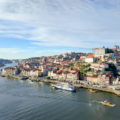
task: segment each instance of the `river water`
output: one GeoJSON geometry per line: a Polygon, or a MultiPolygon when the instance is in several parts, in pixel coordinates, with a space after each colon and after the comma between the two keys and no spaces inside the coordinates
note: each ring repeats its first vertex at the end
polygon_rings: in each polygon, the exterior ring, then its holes
{"type": "Polygon", "coordinates": [[[77,93],[73,93],[66,91],[58,90],[54,90],[50,88],[49,84],[41,83],[38,84],[27,81],[15,80],[9,80],[4,78],[0,78],[0,120],[120,120],[120,97],[117,96],[113,94],[101,92],[94,93],[90,93],[87,89],[77,89],[77,93]],[[115,107],[111,107],[103,106],[100,102],[100,101],[104,100],[106,99],[111,102],[116,104],[116,106],[115,107]]]}

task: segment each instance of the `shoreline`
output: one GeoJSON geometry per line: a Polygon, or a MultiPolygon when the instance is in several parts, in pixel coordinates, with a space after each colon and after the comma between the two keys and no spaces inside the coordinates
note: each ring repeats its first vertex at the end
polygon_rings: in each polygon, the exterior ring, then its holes
{"type": "MultiPolygon", "coordinates": [[[[100,88],[88,86],[83,85],[79,84],[75,84],[73,83],[72,85],[77,88],[82,88],[89,89],[93,89],[104,92],[112,93],[118,96],[120,96],[120,91],[119,90],[115,90],[106,88],[100,88]]],[[[44,82],[49,83],[54,83],[63,84],[67,82],[64,82],[52,80],[44,80],[44,82]]]]}
{"type": "MultiPolygon", "coordinates": [[[[86,85],[81,85],[79,80],[79,84],[77,83],[73,83],[72,81],[72,85],[77,88],[78,88],[93,89],[104,92],[112,93],[118,96],[120,96],[120,90],[115,90],[108,88],[100,88],[86,85]]],[[[58,84],[56,83],[60,84],[64,84],[68,82],[69,81],[63,81],[53,80],[49,80],[43,77],[39,78],[35,79],[37,78],[28,79],[30,80],[33,82],[40,82],[51,83],[58,84]]],[[[28,80],[26,79],[21,79],[24,77],[22,76],[4,76],[0,75],[0,77],[5,78],[17,80],[28,80]]]]}

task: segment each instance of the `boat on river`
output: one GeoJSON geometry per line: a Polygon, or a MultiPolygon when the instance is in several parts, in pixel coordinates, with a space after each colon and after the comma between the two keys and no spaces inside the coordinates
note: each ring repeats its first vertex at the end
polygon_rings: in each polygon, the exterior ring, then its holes
{"type": "Polygon", "coordinates": [[[60,89],[68,91],[75,92],[76,90],[71,84],[67,83],[65,84],[52,84],[51,87],[56,89],[60,89]]]}
{"type": "Polygon", "coordinates": [[[105,100],[106,101],[102,101],[101,103],[106,106],[113,107],[116,105],[114,104],[113,104],[105,100]]]}
{"type": "Polygon", "coordinates": [[[95,93],[96,91],[97,90],[89,89],[87,90],[90,92],[95,93]]]}

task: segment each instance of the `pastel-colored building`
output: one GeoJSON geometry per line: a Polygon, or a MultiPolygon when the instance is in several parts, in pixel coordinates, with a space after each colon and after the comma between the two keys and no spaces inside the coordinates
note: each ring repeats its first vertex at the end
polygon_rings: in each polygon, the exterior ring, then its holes
{"type": "Polygon", "coordinates": [[[41,76],[42,74],[41,70],[37,69],[23,69],[21,73],[22,76],[29,76],[27,77],[32,76],[41,76]]]}
{"type": "Polygon", "coordinates": [[[98,70],[102,71],[110,67],[109,66],[108,64],[98,63],[91,63],[91,64],[90,68],[97,71],[98,70]]]}
{"type": "Polygon", "coordinates": [[[18,68],[14,67],[9,67],[2,69],[2,71],[1,75],[6,75],[4,76],[8,75],[12,76],[10,75],[16,75],[20,73],[18,72],[20,72],[18,68]]]}

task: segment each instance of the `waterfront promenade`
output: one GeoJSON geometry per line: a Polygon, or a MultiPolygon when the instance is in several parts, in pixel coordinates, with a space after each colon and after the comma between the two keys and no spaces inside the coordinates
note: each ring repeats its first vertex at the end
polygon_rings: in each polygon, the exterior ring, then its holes
{"type": "MultiPolygon", "coordinates": [[[[88,82],[84,80],[71,80],[73,81],[65,80],[60,80],[52,79],[48,79],[45,77],[27,77],[16,75],[13,75],[9,76],[3,76],[10,79],[25,80],[29,79],[30,80],[33,82],[41,82],[54,83],[58,83],[63,84],[69,82],[70,83],[75,87],[80,88],[84,88],[89,89],[89,88],[105,92],[113,93],[119,96],[120,96],[120,90],[116,90],[111,88],[108,88],[108,86],[103,86],[99,85],[91,84],[88,82]]],[[[3,77],[2,75],[1,77],[3,77]]]]}
{"type": "Polygon", "coordinates": [[[6,78],[18,80],[27,80],[28,79],[33,82],[42,82],[51,83],[55,83],[64,84],[68,82],[71,83],[74,87],[79,88],[94,89],[100,91],[112,93],[117,95],[120,96],[120,90],[116,90],[108,87],[109,86],[103,86],[91,84],[84,80],[76,80],[72,81],[66,80],[62,80],[48,79],[46,77],[32,78],[26,78],[26,79],[22,76],[6,76],[6,78]]]}
{"type": "MultiPolygon", "coordinates": [[[[108,88],[107,87],[103,88],[99,86],[100,87],[97,87],[93,85],[88,85],[86,81],[83,81],[77,80],[73,82],[69,82],[72,83],[73,86],[79,88],[93,89],[100,91],[106,92],[113,93],[119,96],[120,96],[120,90],[116,90],[108,88]]],[[[52,80],[49,80],[45,79],[44,82],[57,83],[63,84],[67,82],[64,81],[52,80]]]]}

